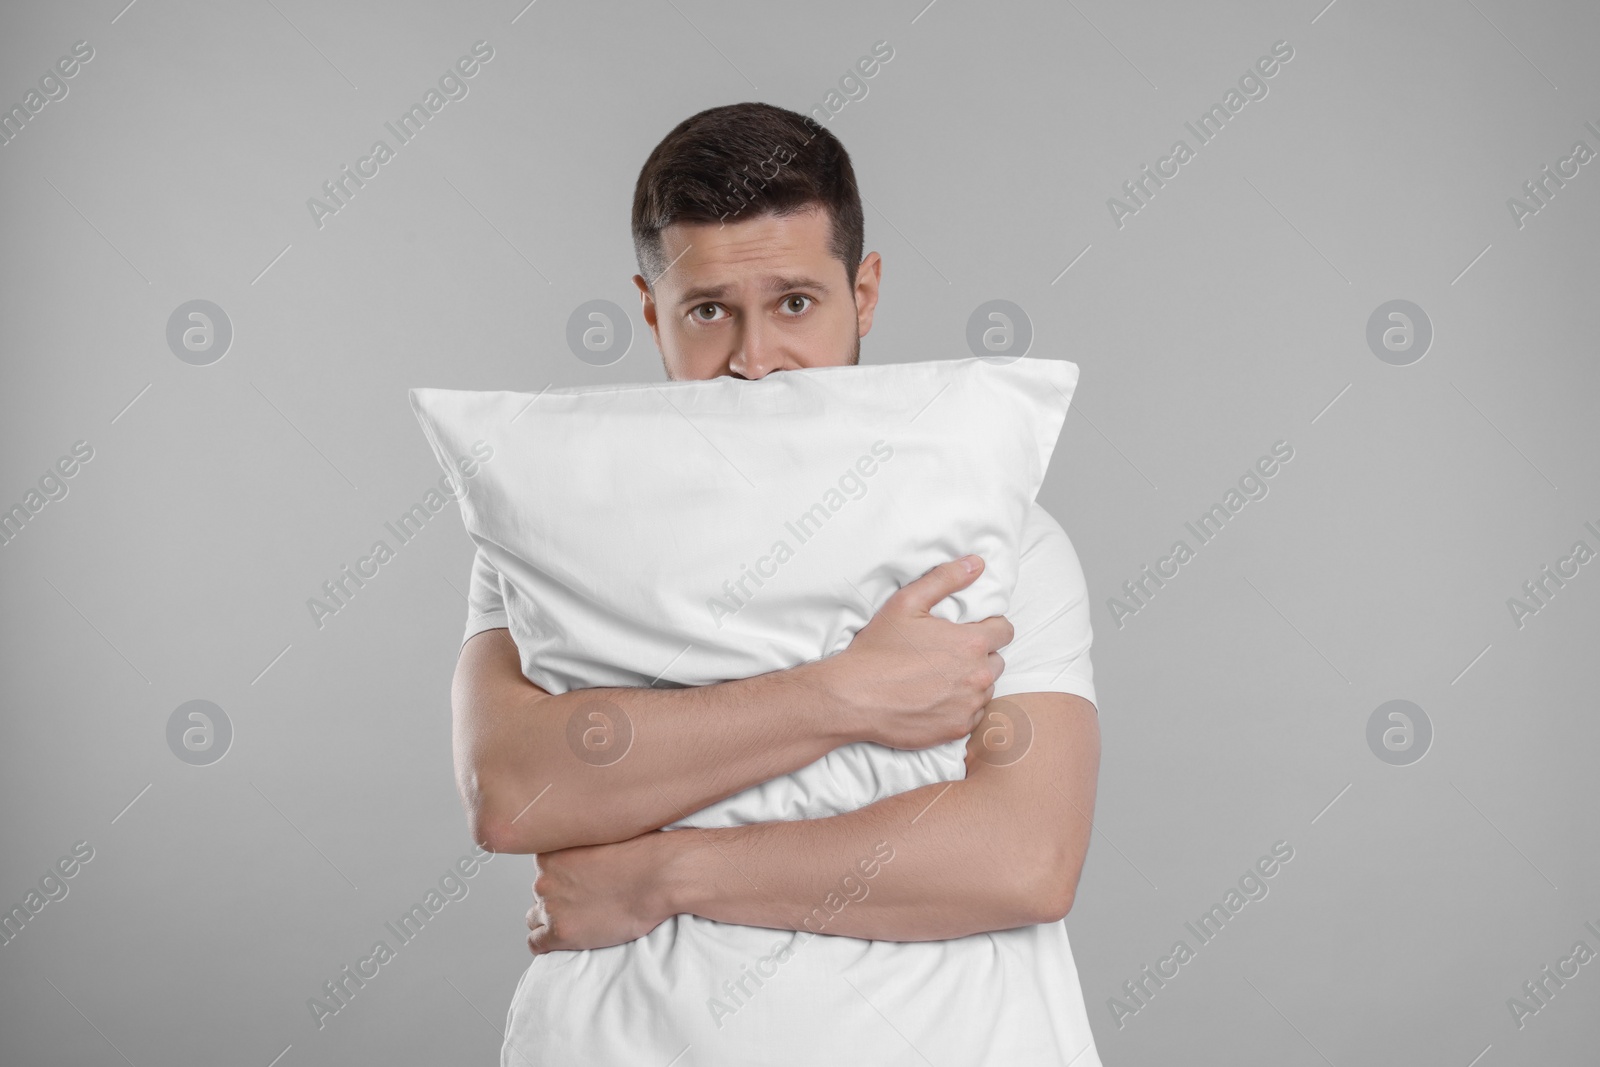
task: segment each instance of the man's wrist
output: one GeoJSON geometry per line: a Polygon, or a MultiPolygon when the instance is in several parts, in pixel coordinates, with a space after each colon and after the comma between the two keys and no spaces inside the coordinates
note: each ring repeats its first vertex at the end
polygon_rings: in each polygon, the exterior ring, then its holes
{"type": "Polygon", "coordinates": [[[830,749],[869,739],[864,716],[850,698],[849,688],[839,683],[842,652],[823,659],[807,662],[785,672],[790,682],[802,688],[808,695],[808,703],[812,711],[812,719],[830,743],[830,749]]]}
{"type": "Polygon", "coordinates": [[[654,831],[650,836],[652,847],[650,858],[652,895],[651,903],[655,914],[663,920],[679,914],[699,914],[695,908],[704,903],[709,885],[701,864],[707,836],[715,831],[700,829],[654,831]]]}

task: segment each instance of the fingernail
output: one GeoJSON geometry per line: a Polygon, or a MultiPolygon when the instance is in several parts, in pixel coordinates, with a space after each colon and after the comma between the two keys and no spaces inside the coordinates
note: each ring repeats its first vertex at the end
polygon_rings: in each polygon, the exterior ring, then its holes
{"type": "Polygon", "coordinates": [[[980,565],[979,557],[975,555],[968,555],[961,558],[961,562],[964,568],[968,573],[972,573],[978,570],[980,565]]]}

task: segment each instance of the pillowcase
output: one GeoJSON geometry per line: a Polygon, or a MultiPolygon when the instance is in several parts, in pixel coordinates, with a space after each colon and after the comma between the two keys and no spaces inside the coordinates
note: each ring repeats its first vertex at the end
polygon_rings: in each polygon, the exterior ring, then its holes
{"type": "MultiPolygon", "coordinates": [[[[790,667],[840,652],[896,590],[939,564],[976,552],[987,564],[979,579],[937,604],[932,613],[958,623],[1006,613],[1017,576],[1023,525],[1043,480],[1079,376],[1074,363],[1027,357],[1003,363],[975,358],[785,370],[755,381],[733,378],[547,389],[540,393],[413,388],[410,401],[439,462],[464,488],[459,501],[466,530],[501,576],[508,621],[527,678],[552,694],[603,686],[700,686],[790,667]],[[471,479],[459,479],[456,467],[478,441],[494,450],[471,479]]],[[[672,825],[717,825],[836,814],[926,782],[963,777],[964,740],[914,754],[863,742],[843,747],[811,766],[729,798],[672,825]]]]}

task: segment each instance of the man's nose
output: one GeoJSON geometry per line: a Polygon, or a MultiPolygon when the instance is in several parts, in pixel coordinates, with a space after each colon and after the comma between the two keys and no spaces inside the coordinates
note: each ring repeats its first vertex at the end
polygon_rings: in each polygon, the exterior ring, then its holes
{"type": "Polygon", "coordinates": [[[730,360],[730,369],[748,380],[758,380],[782,366],[782,359],[770,331],[761,324],[745,321],[740,329],[738,347],[730,360]]]}

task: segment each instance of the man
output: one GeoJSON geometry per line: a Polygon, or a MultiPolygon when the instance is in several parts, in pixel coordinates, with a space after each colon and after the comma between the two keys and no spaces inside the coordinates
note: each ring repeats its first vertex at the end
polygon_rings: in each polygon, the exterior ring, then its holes
{"type": "MultiPolygon", "coordinates": [[[[502,1062],[656,1063],[698,1064],[903,1062],[991,1063],[1098,1065],[1065,928],[1089,840],[1099,759],[1088,600],[1079,561],[1063,529],[1035,503],[1029,516],[1010,615],[956,624],[929,614],[935,604],[974,581],[984,565],[974,556],[944,564],[899,590],[841,653],[790,669],[704,687],[584,690],[553,696],[525,679],[507,625],[498,577],[480,553],[452,696],[457,777],[475,840],[497,852],[538,854],[528,942],[536,963],[577,977],[594,950],[636,941],[670,920],[816,932],[806,917],[822,915],[827,927],[797,951],[813,955],[805,966],[766,960],[757,977],[685,994],[708,1004],[718,1037],[684,1038],[696,1026],[614,987],[592,1002],[565,1004],[579,1019],[528,1002],[526,975],[513,1005],[502,1062]],[[846,814],[703,830],[655,831],[709,804],[812,763],[842,745],[865,740],[913,751],[969,736],[965,778],[903,791],[846,814]],[[565,740],[569,716],[597,696],[623,710],[634,730],[627,757],[602,769],[573,758],[565,740]],[[986,734],[1032,730],[1023,759],[987,759],[986,734]],[[863,952],[893,962],[895,979],[861,988],[863,952]],[[723,1024],[746,1006],[775,1037],[764,1043],[723,1024]],[[838,907],[840,873],[858,870],[871,880],[838,907]],[[1002,671],[1026,687],[989,707],[1002,671]],[[930,980],[935,1002],[917,995],[930,980]]],[[[855,364],[880,296],[881,256],[862,256],[863,212],[848,154],[834,136],[807,118],[769,105],[749,103],[709,109],[679,124],[653,151],[639,175],[632,212],[642,310],[671,379],[759,378],[797,368],[855,364]]],[[[667,982],[685,979],[658,959],[667,982]]]]}

